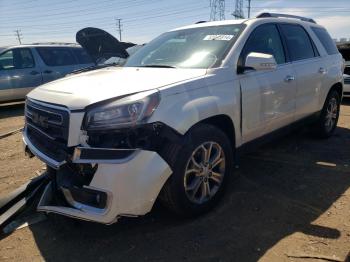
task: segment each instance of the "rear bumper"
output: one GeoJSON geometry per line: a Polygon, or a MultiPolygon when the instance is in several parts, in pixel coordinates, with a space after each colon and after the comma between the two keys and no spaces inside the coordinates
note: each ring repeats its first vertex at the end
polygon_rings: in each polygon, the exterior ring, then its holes
{"type": "MultiPolygon", "coordinates": [[[[77,201],[69,190],[55,185],[54,180],[47,185],[38,205],[38,210],[40,211],[56,213],[76,218],[107,224],[113,223],[121,216],[139,216],[148,213],[151,209],[162,187],[172,172],[170,167],[156,152],[143,150],[135,150],[125,158],[113,159],[110,153],[111,149],[92,149],[96,152],[89,152],[84,155],[90,158],[83,158],[82,150],[87,149],[77,147],[71,160],[74,163],[86,163],[98,166],[93,176],[91,182],[87,185],[80,187],[82,192],[88,190],[96,192],[101,195],[106,196],[105,203],[101,208],[77,201]],[[56,194],[61,194],[65,199],[67,205],[57,204],[54,200],[56,194]],[[103,155],[108,155],[108,159],[101,159],[103,155]]],[[[24,134],[23,139],[25,148],[55,170],[58,176],[60,170],[64,168],[67,162],[58,162],[43,154],[36,148],[24,134]]]]}

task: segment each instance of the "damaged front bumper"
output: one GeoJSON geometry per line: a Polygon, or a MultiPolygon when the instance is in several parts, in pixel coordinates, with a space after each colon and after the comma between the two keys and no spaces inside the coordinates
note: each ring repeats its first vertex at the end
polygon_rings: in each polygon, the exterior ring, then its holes
{"type": "Polygon", "coordinates": [[[164,159],[156,152],[138,149],[120,149],[76,147],[70,161],[57,161],[42,153],[30,140],[24,132],[23,141],[27,154],[36,156],[48,165],[54,178],[46,187],[37,208],[40,211],[56,213],[76,218],[108,224],[114,223],[119,216],[137,216],[146,214],[150,211],[161,189],[171,173],[171,169],[164,159]],[[86,176],[83,169],[88,165],[90,174],[86,176]]]}

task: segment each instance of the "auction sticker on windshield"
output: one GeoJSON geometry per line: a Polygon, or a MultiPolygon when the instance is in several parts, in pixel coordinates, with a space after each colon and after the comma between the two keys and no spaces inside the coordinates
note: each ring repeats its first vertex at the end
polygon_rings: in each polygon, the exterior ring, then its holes
{"type": "Polygon", "coordinates": [[[235,36],[233,35],[206,35],[203,40],[214,40],[229,41],[235,36]]]}

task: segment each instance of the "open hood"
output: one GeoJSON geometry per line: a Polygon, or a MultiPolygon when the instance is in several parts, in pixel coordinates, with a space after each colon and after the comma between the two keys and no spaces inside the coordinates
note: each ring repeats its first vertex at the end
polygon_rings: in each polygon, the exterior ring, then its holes
{"type": "Polygon", "coordinates": [[[115,37],[103,30],[96,28],[91,27],[87,27],[82,29],[76,33],[76,40],[86,51],[92,58],[96,64],[102,63],[112,57],[127,58],[129,55],[126,49],[130,47],[136,45],[132,43],[119,42],[115,37]]]}

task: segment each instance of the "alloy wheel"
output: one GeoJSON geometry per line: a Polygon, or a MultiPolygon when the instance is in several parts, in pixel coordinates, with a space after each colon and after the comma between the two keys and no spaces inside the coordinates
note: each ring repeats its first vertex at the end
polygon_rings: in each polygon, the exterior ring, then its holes
{"type": "Polygon", "coordinates": [[[327,110],[325,118],[325,126],[327,130],[328,131],[332,130],[336,122],[338,113],[338,106],[337,99],[333,97],[333,98],[330,99],[327,108],[327,110]]]}
{"type": "Polygon", "coordinates": [[[198,204],[202,204],[212,199],[219,189],[222,184],[225,172],[225,156],[222,147],[216,142],[209,141],[203,143],[195,149],[187,163],[186,170],[185,168],[184,185],[185,191],[188,198],[191,202],[198,204]]]}

